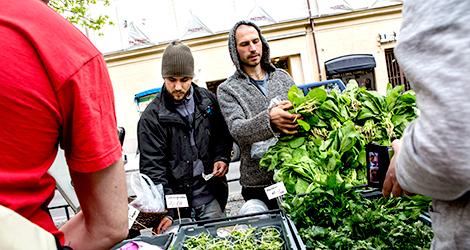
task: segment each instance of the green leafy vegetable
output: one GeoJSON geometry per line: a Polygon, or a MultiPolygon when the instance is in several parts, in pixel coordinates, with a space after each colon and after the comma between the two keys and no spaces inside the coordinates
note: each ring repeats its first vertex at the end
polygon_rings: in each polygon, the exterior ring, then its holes
{"type": "Polygon", "coordinates": [[[281,137],[275,146],[270,147],[260,162],[260,166],[275,171],[274,181],[283,181],[289,194],[283,205],[300,230],[300,234],[310,249],[415,249],[428,248],[431,242],[432,234],[430,227],[418,220],[419,215],[429,207],[429,199],[423,198],[366,199],[352,187],[366,184],[366,166],[365,145],[372,142],[389,146],[393,139],[401,137],[406,126],[416,118],[417,112],[415,96],[411,91],[403,92],[403,86],[394,87],[387,85],[387,95],[383,96],[376,92],[357,87],[357,83],[349,83],[345,91],[341,92],[334,90],[328,92],[323,88],[314,88],[305,97],[301,90],[294,85],[289,91],[288,98],[294,104],[291,112],[301,114],[303,119],[297,121],[301,129],[297,135],[281,137]]]}

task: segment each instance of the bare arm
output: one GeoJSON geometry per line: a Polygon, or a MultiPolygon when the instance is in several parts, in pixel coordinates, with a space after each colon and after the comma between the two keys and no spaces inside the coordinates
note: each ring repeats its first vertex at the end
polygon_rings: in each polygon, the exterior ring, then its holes
{"type": "Polygon", "coordinates": [[[125,238],[128,232],[127,211],[127,194],[124,167],[122,161],[120,160],[110,166],[97,172],[91,173],[81,173],[70,170],[72,180],[79,200],[81,205],[81,211],[64,225],[60,230],[64,232],[66,245],[70,246],[75,250],[85,249],[89,250],[96,249],[109,249],[114,245],[125,238]]]}

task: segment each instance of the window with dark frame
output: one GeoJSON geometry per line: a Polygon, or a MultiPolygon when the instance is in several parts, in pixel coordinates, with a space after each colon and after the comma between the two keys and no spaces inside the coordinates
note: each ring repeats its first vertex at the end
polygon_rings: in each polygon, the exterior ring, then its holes
{"type": "Polygon", "coordinates": [[[290,58],[288,57],[276,57],[278,58],[273,58],[271,61],[275,67],[280,68],[284,70],[290,74],[291,76],[292,74],[292,73],[290,69],[290,65],[288,59],[290,58]]]}
{"type": "Polygon", "coordinates": [[[388,77],[389,81],[392,85],[394,87],[398,85],[403,85],[405,86],[405,90],[409,90],[411,88],[410,87],[409,83],[399,65],[395,57],[393,48],[389,48],[391,49],[385,49],[385,56],[387,69],[388,77]]]}

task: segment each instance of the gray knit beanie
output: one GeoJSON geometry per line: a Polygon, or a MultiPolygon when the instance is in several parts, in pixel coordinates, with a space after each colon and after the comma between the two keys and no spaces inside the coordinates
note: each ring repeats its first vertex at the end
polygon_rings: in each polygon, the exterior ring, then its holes
{"type": "Polygon", "coordinates": [[[176,40],[169,43],[163,54],[162,61],[162,77],[194,77],[194,60],[191,52],[189,47],[183,44],[180,41],[176,40]]]}

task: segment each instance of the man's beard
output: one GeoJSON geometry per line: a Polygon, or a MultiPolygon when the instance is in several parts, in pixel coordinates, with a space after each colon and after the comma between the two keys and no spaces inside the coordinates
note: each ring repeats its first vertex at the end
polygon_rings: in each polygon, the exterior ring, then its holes
{"type": "Polygon", "coordinates": [[[171,92],[168,92],[169,96],[173,101],[173,102],[177,103],[181,103],[182,102],[187,98],[190,93],[190,89],[187,89],[189,90],[185,92],[183,91],[174,91],[170,93],[171,92]],[[174,94],[179,94],[179,96],[182,96],[181,99],[175,99],[174,94]]]}
{"type": "Polygon", "coordinates": [[[241,65],[245,67],[250,67],[254,68],[258,66],[261,62],[261,60],[255,63],[251,63],[240,60],[241,65]]]}

